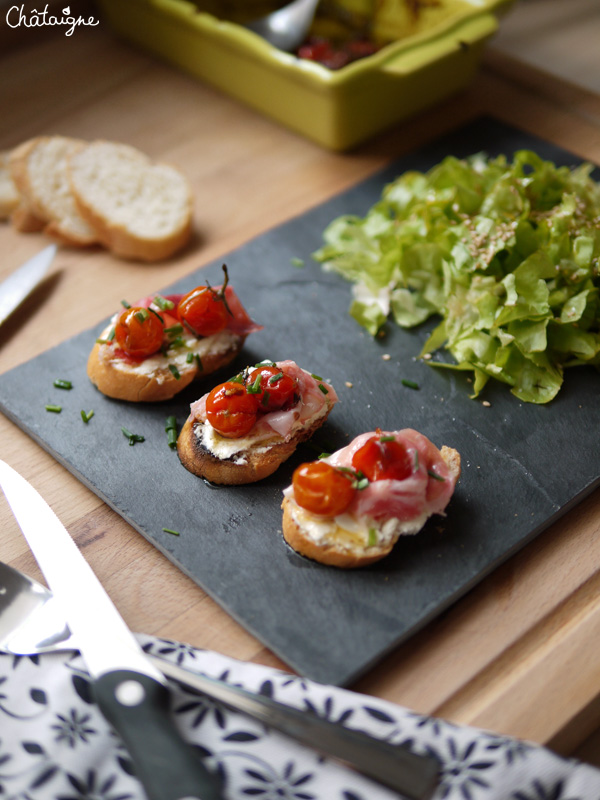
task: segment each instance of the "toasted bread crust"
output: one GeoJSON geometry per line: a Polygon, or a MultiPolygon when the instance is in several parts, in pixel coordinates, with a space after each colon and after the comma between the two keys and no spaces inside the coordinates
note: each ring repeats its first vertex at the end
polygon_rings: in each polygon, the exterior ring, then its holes
{"type": "MultiPolygon", "coordinates": [[[[294,520],[291,509],[291,502],[285,497],[281,506],[283,510],[282,529],[284,539],[295,551],[302,555],[326,565],[346,569],[363,567],[381,560],[391,552],[399,537],[398,535],[387,543],[376,547],[361,548],[357,547],[344,547],[330,541],[321,545],[310,538],[298,523],[294,520]]],[[[449,469],[457,480],[460,475],[461,465],[460,454],[455,449],[443,446],[440,452],[449,469]]]]}
{"type": "Polygon", "coordinates": [[[287,442],[277,436],[271,445],[261,440],[256,449],[243,453],[244,463],[236,463],[233,458],[226,459],[218,458],[205,448],[197,434],[197,427],[208,423],[198,422],[190,416],[183,426],[177,441],[177,450],[183,466],[191,472],[213,483],[229,485],[240,485],[257,482],[274,473],[293,453],[301,442],[308,440],[324,423],[332,406],[326,413],[310,426],[301,429],[287,442]]]}
{"type": "Polygon", "coordinates": [[[182,391],[196,379],[209,375],[230,363],[240,353],[246,337],[241,335],[237,344],[224,352],[202,355],[202,369],[193,364],[181,372],[178,380],[166,366],[159,376],[139,374],[133,371],[116,367],[114,361],[101,357],[101,349],[107,345],[95,344],[88,359],[87,368],[88,377],[101,393],[109,397],[130,402],[158,402],[170,399],[182,391]]]}

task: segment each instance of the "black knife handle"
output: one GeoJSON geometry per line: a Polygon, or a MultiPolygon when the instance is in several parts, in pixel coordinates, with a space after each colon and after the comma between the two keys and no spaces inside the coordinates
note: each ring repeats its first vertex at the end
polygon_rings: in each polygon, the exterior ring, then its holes
{"type": "Polygon", "coordinates": [[[130,670],[116,670],[103,675],[93,683],[95,697],[99,708],[121,737],[133,762],[136,773],[150,800],[222,800],[221,782],[216,775],[209,772],[191,746],[182,739],[169,714],[168,703],[169,693],[167,688],[152,678],[130,670]]]}

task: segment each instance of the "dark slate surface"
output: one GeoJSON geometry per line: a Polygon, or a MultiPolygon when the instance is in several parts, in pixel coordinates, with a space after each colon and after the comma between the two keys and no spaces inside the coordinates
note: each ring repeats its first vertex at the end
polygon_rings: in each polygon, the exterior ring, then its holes
{"type": "MultiPolygon", "coordinates": [[[[0,377],[0,409],[136,528],[248,629],[295,669],[312,679],[341,685],[349,683],[457,599],[598,485],[600,458],[595,432],[600,427],[600,375],[586,368],[571,370],[557,399],[544,408],[521,403],[500,384],[485,389],[491,408],[470,399],[463,374],[433,369],[415,359],[428,330],[405,332],[393,327],[384,341],[373,340],[347,315],[351,286],[339,277],[325,274],[310,259],[328,222],[340,213],[364,213],[378,198],[384,184],[406,169],[427,169],[449,153],[461,156],[480,150],[495,154],[529,146],[557,163],[574,164],[577,158],[551,145],[489,119],[482,119],[393,165],[344,194],[246,244],[226,258],[232,282],[250,313],[266,329],[250,337],[237,367],[266,358],[290,358],[335,384],[341,400],[315,441],[317,451],[335,449],[366,429],[414,427],[437,443],[454,446],[462,453],[463,473],[446,518],[433,518],[419,536],[400,541],[391,557],[370,568],[346,573],[299,558],[281,539],[280,494],[298,462],[314,458],[314,449],[306,445],[270,479],[248,487],[212,488],[182,468],[175,452],[167,447],[164,422],[171,413],[183,424],[190,403],[218,381],[202,382],[173,401],[158,405],[130,405],[105,398],[90,385],[85,370],[89,349],[106,321],[0,377]],[[121,432],[121,425],[145,437],[145,442],[131,447],[121,432]],[[69,393],[52,388],[56,377],[70,379],[75,386],[69,393]],[[64,409],[59,416],[43,411],[47,402],[60,402],[64,409]],[[88,426],[80,420],[80,409],[96,411],[88,426]],[[403,377],[419,383],[418,392],[401,385],[403,377]],[[179,538],[161,532],[164,526],[180,531],[179,538]],[[291,266],[291,258],[304,258],[305,268],[291,266]]],[[[221,281],[220,261],[169,287],[149,287],[149,291],[186,291],[206,279],[221,281]]]]}

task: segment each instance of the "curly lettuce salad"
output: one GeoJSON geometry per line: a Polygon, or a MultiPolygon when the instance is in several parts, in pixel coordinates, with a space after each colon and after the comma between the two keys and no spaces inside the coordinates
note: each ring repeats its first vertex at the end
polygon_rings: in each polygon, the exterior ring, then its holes
{"type": "Polygon", "coordinates": [[[600,186],[591,176],[591,164],[560,168],[529,150],[520,150],[510,163],[503,155],[491,159],[480,153],[462,160],[449,156],[426,173],[407,172],[385,187],[380,200],[362,217],[347,215],[333,220],[324,232],[324,244],[313,256],[325,270],[335,271],[354,284],[350,314],[375,337],[390,318],[403,328],[415,327],[434,315],[442,317],[418,354],[434,366],[473,372],[473,397],[477,397],[490,378],[506,383],[521,401],[542,404],[554,399],[562,384],[565,367],[600,364],[600,186]],[[432,355],[445,348],[457,363],[437,362],[432,355]]]}

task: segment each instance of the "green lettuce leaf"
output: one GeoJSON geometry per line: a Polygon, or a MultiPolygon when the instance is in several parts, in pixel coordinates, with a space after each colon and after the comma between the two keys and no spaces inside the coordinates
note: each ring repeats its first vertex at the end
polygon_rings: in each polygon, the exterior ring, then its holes
{"type": "Polygon", "coordinates": [[[473,397],[477,397],[491,378],[504,383],[522,402],[549,403],[562,386],[564,368],[583,364],[600,365],[600,187],[591,176],[591,164],[560,168],[530,150],[520,150],[510,162],[504,154],[492,159],[479,152],[464,160],[449,156],[425,174],[411,170],[384,187],[380,200],[362,217],[344,216],[332,221],[324,233],[324,244],[313,256],[327,270],[336,272],[355,285],[350,314],[374,337],[390,319],[402,328],[416,327],[435,315],[440,319],[420,353],[434,367],[473,372],[473,397]],[[454,365],[433,359],[433,353],[445,348],[455,360],[454,365]]]}

